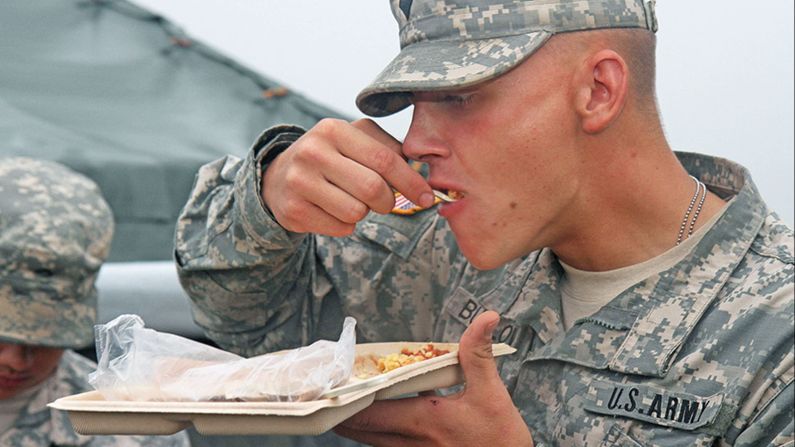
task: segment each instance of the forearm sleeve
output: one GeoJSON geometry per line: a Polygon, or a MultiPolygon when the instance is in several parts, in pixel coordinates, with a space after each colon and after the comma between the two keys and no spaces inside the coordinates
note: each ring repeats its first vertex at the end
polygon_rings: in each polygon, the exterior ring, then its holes
{"type": "Polygon", "coordinates": [[[351,236],[342,238],[290,233],[277,223],[262,202],[260,187],[260,160],[270,160],[269,154],[284,149],[301,135],[301,129],[282,126],[265,132],[245,160],[228,157],[206,165],[200,170],[192,193],[178,221],[176,237],[176,258],[181,282],[192,301],[194,318],[212,340],[227,349],[248,355],[305,345],[319,338],[337,338],[344,316],[357,318],[357,334],[364,340],[426,340],[431,337],[445,297],[465,265],[449,228],[432,209],[408,216],[370,214],[359,223],[351,236]]]}
{"type": "Polygon", "coordinates": [[[288,232],[275,221],[261,199],[260,186],[261,177],[260,160],[272,151],[282,150],[299,137],[303,131],[293,126],[278,126],[263,133],[245,159],[229,156],[203,166],[199,171],[191,194],[178,219],[175,238],[175,255],[181,283],[192,300],[194,318],[213,340],[226,348],[248,355],[304,343],[310,338],[311,326],[307,313],[312,311],[311,297],[306,296],[314,275],[310,253],[314,242],[312,237],[288,232]]]}

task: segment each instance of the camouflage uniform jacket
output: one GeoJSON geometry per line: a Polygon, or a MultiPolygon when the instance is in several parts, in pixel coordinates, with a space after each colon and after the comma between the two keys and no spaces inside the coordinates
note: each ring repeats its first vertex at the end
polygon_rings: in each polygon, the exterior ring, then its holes
{"type": "Polygon", "coordinates": [[[677,154],[685,167],[713,191],[732,202],[686,260],[627,289],[592,316],[580,320],[568,331],[563,330],[559,286],[562,270],[553,253],[545,248],[492,271],[476,271],[463,257],[447,224],[432,210],[409,216],[369,215],[348,238],[293,234],[278,226],[259,198],[260,160],[271,151],[283,150],[301,134],[301,129],[285,126],[264,132],[245,161],[231,156],[203,166],[176,228],[176,254],[182,283],[192,298],[195,319],[213,339],[228,348],[247,355],[306,344],[318,338],[336,338],[344,314],[357,318],[359,342],[410,340],[456,341],[475,315],[488,308],[502,316],[494,340],[512,344],[519,352],[500,363],[500,371],[538,445],[631,446],[660,445],[793,445],[793,233],[764,204],[745,169],[729,161],[696,154],[677,154]]]}
{"type": "Polygon", "coordinates": [[[66,349],[54,377],[34,396],[10,429],[0,435],[0,446],[27,447],[74,446],[99,447],[186,447],[190,445],[186,433],[180,433],[170,436],[83,436],[75,433],[66,413],[48,408],[46,404],[62,397],[92,390],[87,380],[88,374],[96,369],[96,365],[71,350],[66,349]]]}

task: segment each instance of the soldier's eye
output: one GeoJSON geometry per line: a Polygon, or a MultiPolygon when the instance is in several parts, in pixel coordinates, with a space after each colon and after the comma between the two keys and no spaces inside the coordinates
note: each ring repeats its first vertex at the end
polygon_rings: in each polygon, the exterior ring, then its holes
{"type": "Polygon", "coordinates": [[[466,105],[472,102],[473,97],[474,99],[474,94],[467,94],[465,95],[445,95],[442,99],[443,102],[450,103],[457,105],[466,105]]]}

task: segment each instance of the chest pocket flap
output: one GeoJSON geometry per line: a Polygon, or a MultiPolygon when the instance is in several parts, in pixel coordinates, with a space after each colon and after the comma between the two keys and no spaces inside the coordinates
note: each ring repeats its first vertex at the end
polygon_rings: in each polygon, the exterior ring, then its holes
{"type": "Polygon", "coordinates": [[[410,216],[386,215],[371,213],[368,217],[357,224],[355,235],[360,238],[376,243],[403,259],[407,259],[425,232],[434,221],[437,215],[433,210],[427,210],[410,216]]]}

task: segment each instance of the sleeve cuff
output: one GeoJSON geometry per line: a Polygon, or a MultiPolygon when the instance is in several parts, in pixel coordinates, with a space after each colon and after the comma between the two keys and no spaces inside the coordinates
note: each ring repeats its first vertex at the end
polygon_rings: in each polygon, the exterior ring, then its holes
{"type": "Polygon", "coordinates": [[[247,157],[239,173],[240,177],[235,181],[235,201],[244,231],[260,245],[268,249],[291,249],[297,246],[304,238],[306,234],[290,232],[281,227],[263,201],[261,192],[262,162],[272,160],[277,155],[285,150],[305,132],[303,128],[287,125],[279,125],[270,128],[263,132],[254,144],[247,157]]]}

